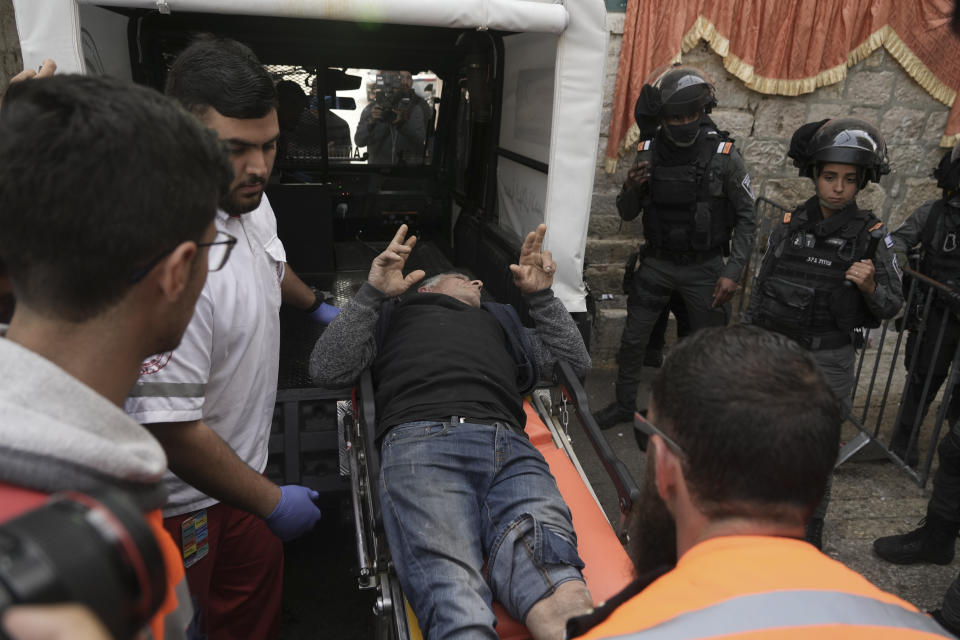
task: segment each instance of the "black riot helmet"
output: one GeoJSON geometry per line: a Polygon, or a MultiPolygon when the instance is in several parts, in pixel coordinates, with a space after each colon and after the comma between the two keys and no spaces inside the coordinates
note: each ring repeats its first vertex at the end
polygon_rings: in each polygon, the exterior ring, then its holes
{"type": "Polygon", "coordinates": [[[936,169],[934,170],[933,175],[937,180],[937,186],[946,191],[953,192],[960,189],[960,141],[958,141],[950,152],[945,153],[936,169]]]}
{"type": "Polygon", "coordinates": [[[837,163],[853,165],[862,168],[859,188],[865,187],[868,181],[879,182],[881,176],[890,172],[885,141],[877,128],[866,121],[854,118],[836,118],[816,123],[810,123],[799,128],[794,134],[788,154],[794,161],[794,165],[798,167],[800,176],[815,178],[817,167],[826,163],[837,163]]]}
{"type": "Polygon", "coordinates": [[[673,65],[666,68],[661,68],[653,72],[644,85],[635,105],[635,120],[642,131],[649,131],[656,126],[663,117],[698,112],[709,114],[713,107],[717,105],[713,83],[705,73],[691,66],[673,65]]]}

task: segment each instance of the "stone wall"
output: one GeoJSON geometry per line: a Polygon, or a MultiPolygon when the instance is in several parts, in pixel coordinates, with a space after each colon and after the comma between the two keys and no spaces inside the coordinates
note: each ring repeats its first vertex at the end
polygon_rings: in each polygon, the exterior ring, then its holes
{"type": "MultiPolygon", "coordinates": [[[[879,49],[849,70],[846,80],[799,97],[769,96],[746,89],[742,82],[723,68],[722,59],[703,42],[682,56],[682,61],[705,70],[715,81],[719,105],[712,114],[719,127],[730,131],[747,162],[755,193],[792,208],[813,195],[811,180],[797,177],[797,170],[786,156],[792,132],[803,123],[831,117],[850,116],[864,118],[878,125],[887,140],[892,171],[878,185],[872,184],[857,197],[863,207],[870,208],[892,228],[896,226],[925,200],[940,195],[930,175],[945,150],[938,146],[950,109],[927,94],[884,49],[879,49]]],[[[586,280],[594,295],[613,294],[615,299],[601,302],[591,347],[595,362],[609,364],[617,348],[625,314],[625,299],[620,293],[623,260],[636,244],[641,228],[639,220],[620,224],[614,202],[634,154],[629,153],[613,176],[604,173],[603,164],[623,28],[623,14],[609,14],[608,25],[611,31],[605,87],[604,107],[586,258],[586,280]]]]}
{"type": "Polygon", "coordinates": [[[7,79],[22,69],[22,62],[17,31],[14,19],[12,0],[0,0],[0,94],[6,87],[7,79]]]}

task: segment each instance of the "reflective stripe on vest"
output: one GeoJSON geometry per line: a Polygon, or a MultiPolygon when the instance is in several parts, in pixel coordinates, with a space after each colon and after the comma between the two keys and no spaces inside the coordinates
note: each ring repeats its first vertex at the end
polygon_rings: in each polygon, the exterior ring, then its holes
{"type": "Polygon", "coordinates": [[[842,592],[814,590],[790,590],[740,596],[692,612],[684,613],[645,630],[608,637],[613,638],[649,640],[710,637],[790,628],[841,625],[903,629],[925,632],[948,638],[954,638],[928,616],[908,610],[896,604],[888,603],[869,597],[842,592]]]}

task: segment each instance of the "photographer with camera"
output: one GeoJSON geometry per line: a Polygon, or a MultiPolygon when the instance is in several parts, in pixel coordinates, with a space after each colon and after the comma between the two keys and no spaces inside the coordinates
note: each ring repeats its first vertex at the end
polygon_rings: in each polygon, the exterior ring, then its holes
{"type": "Polygon", "coordinates": [[[406,165],[418,165],[423,163],[426,132],[426,121],[423,109],[413,107],[413,101],[404,85],[400,71],[382,71],[377,80],[377,89],[374,100],[367,105],[361,114],[355,136],[356,146],[368,148],[368,163],[373,164],[406,165]]]}
{"type": "MultiPolygon", "coordinates": [[[[137,380],[143,359],[178,346],[210,268],[222,263],[234,239],[217,236],[213,221],[219,199],[232,175],[216,136],[163,95],[147,88],[101,77],[61,76],[11,84],[0,110],[0,259],[6,265],[16,297],[16,307],[0,347],[0,523],[45,502],[49,493],[67,490],[94,494],[105,489],[120,490],[133,501],[134,521],[144,516],[156,550],[139,570],[159,569],[162,585],[154,583],[159,607],[143,606],[128,614],[156,638],[184,638],[191,618],[180,552],[162,526],[161,508],[168,498],[162,483],[168,460],[156,438],[120,410],[126,396],[137,380]]],[[[101,591],[104,583],[92,572],[82,572],[83,562],[98,554],[83,553],[78,537],[65,527],[49,526],[40,530],[63,537],[59,544],[81,587],[44,602],[64,602],[101,591]]],[[[41,561],[29,565],[39,572],[51,566],[41,561]]],[[[113,600],[112,609],[123,611],[125,602],[113,600]]],[[[12,598],[13,603],[29,603],[37,600],[12,598]]]]}

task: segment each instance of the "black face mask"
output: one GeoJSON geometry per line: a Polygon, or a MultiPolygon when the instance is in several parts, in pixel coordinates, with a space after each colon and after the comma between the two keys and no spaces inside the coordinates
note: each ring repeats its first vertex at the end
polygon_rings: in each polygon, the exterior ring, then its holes
{"type": "Polygon", "coordinates": [[[684,147],[692,145],[698,137],[700,126],[700,120],[699,118],[691,122],[681,125],[664,125],[666,135],[676,146],[684,147]]]}

